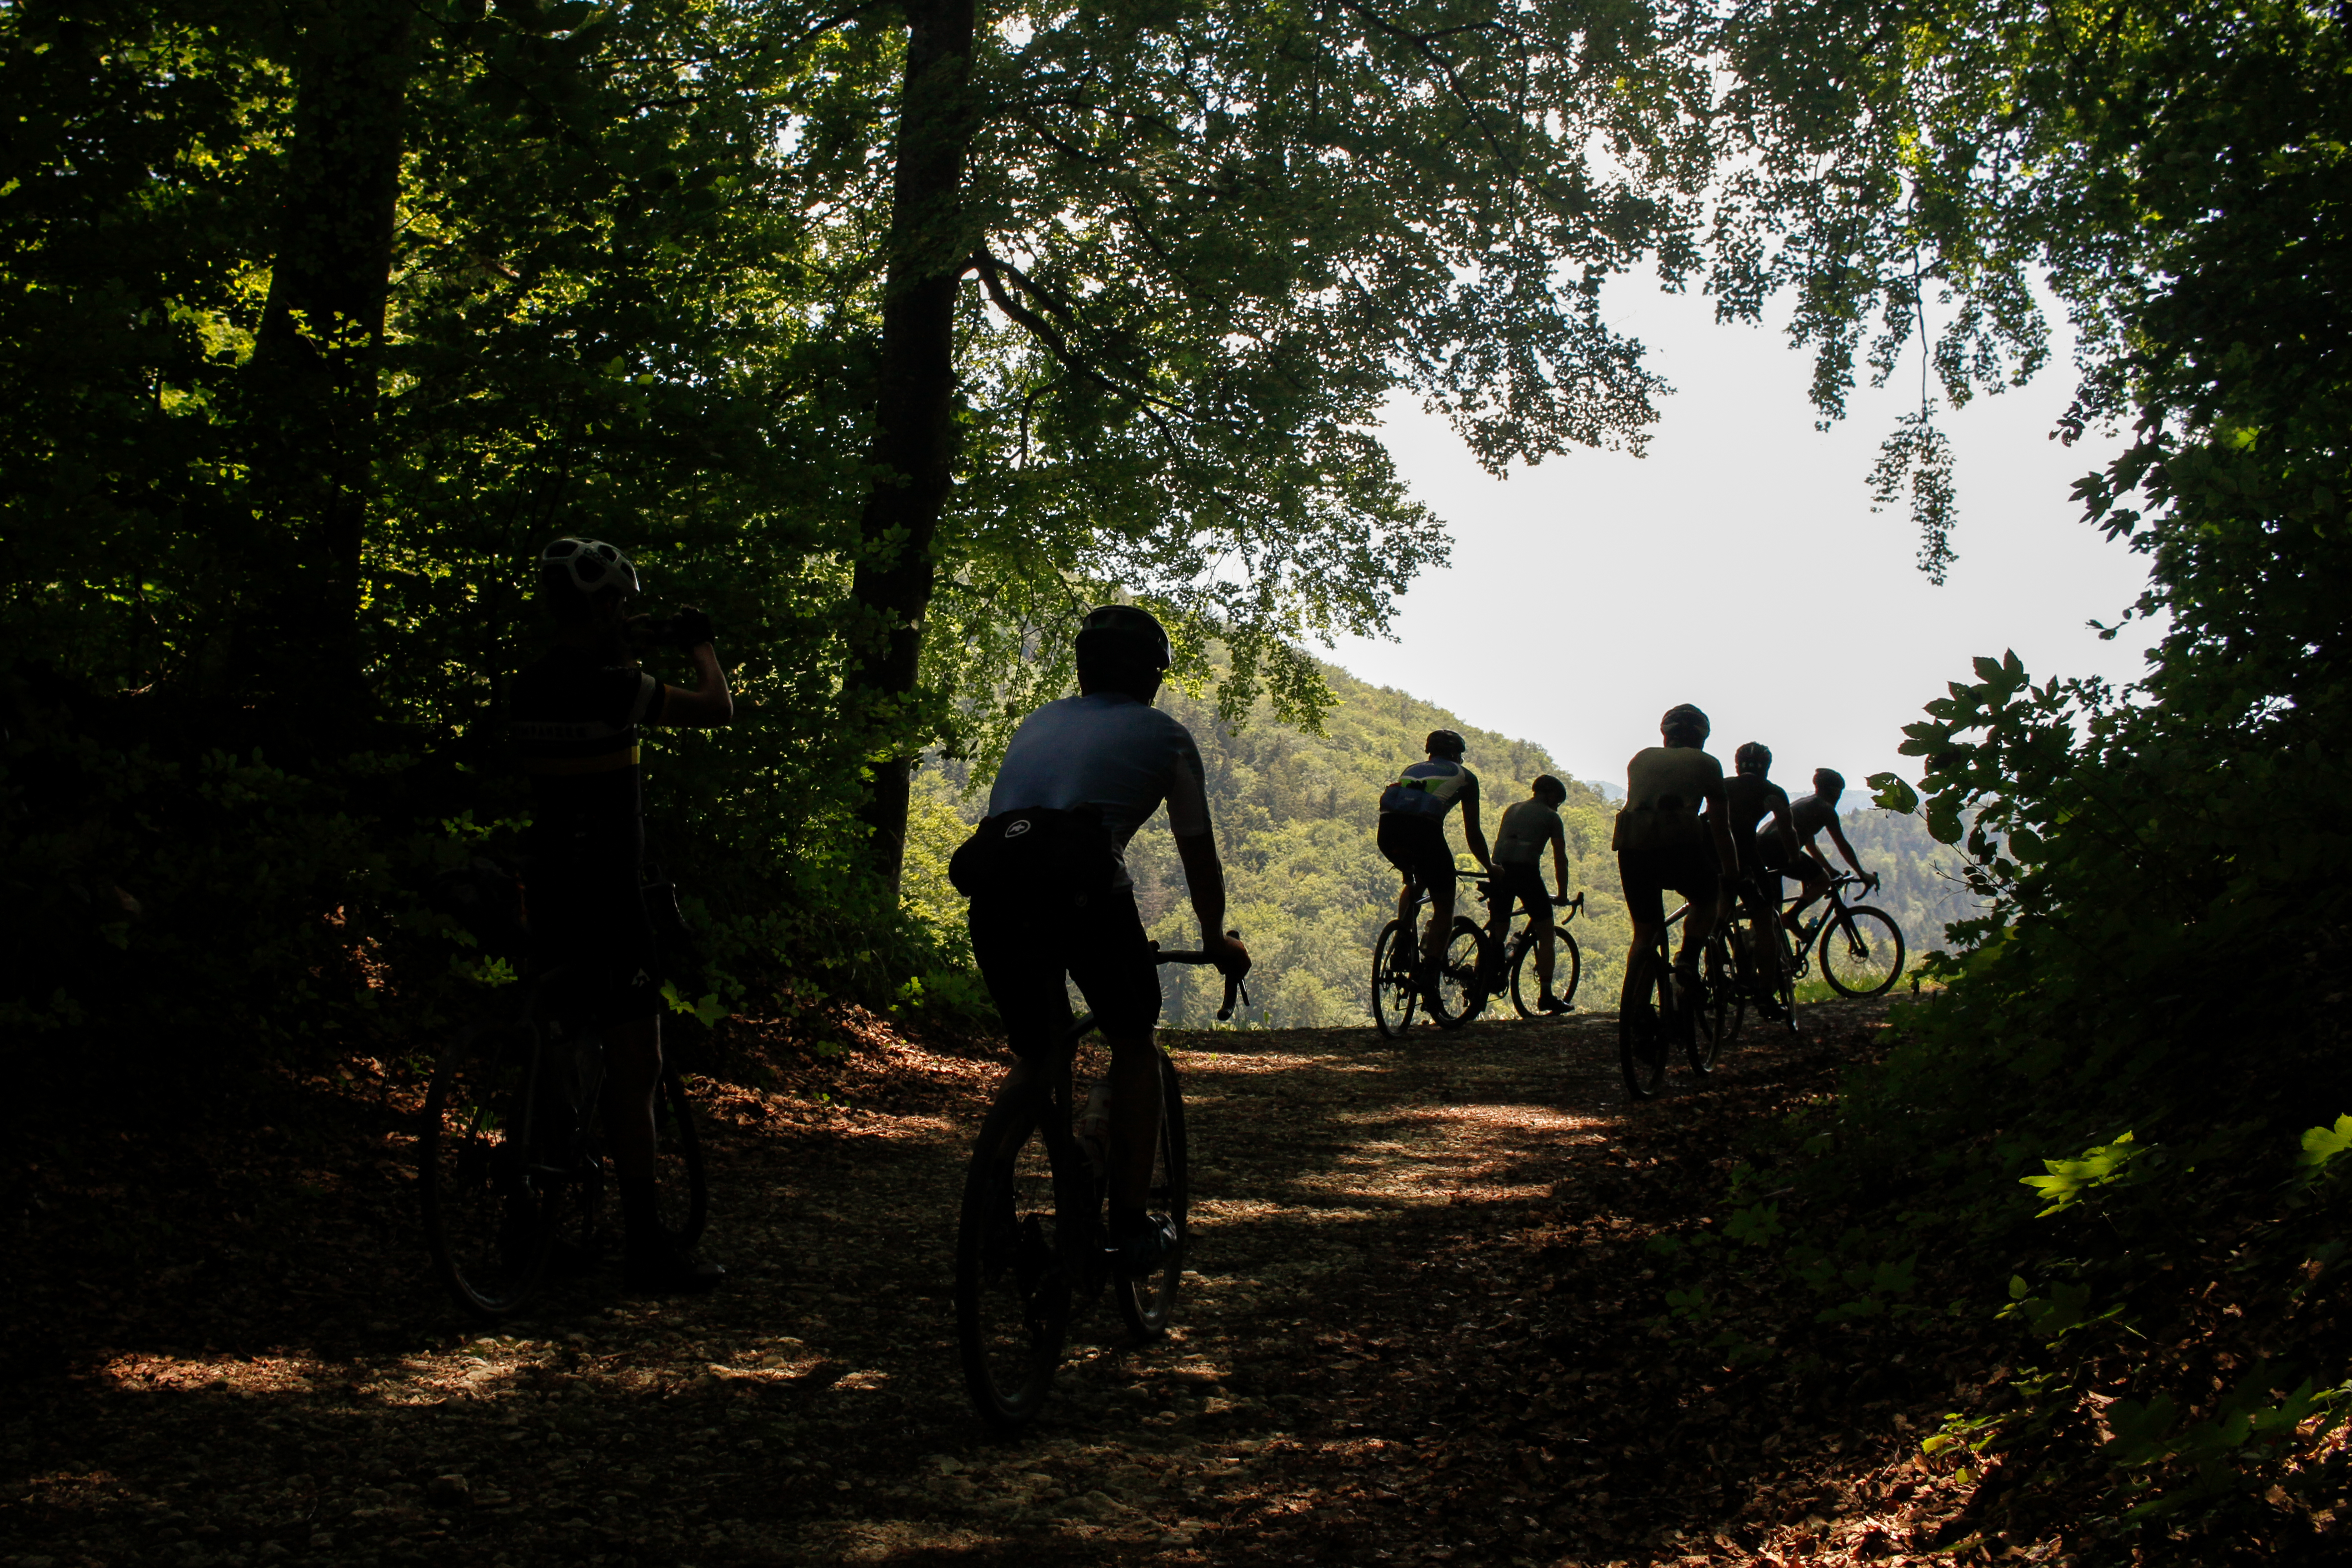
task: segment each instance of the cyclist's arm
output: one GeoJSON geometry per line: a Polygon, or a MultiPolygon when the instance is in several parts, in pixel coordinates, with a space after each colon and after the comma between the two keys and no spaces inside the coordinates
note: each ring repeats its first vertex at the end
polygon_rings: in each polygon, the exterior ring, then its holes
{"type": "MultiPolygon", "coordinates": [[[[1860,863],[1857,854],[1843,832],[1840,823],[1833,817],[1827,826],[1827,830],[1840,852],[1857,876],[1868,876],[1860,863]]],[[[1822,856],[1825,868],[1826,859],[1822,856]]]]}
{"type": "Polygon", "coordinates": [[[1785,792],[1781,792],[1774,796],[1772,802],[1774,827],[1785,847],[1792,853],[1802,846],[1785,792]]]}
{"type": "Polygon", "coordinates": [[[1246,972],[1250,961],[1245,947],[1225,936],[1226,883],[1208,813],[1203,767],[1188,734],[1163,781],[1170,825],[1186,876],[1191,900],[1202,934],[1202,949],[1213,956],[1220,970],[1231,974],[1246,972]]]}
{"type": "Polygon", "coordinates": [[[1556,820],[1550,832],[1550,843],[1558,896],[1563,903],[1567,899],[1569,883],[1565,849],[1564,825],[1556,820]]]}
{"type": "Polygon", "coordinates": [[[1489,875],[1493,875],[1494,868],[1488,843],[1483,831],[1479,810],[1478,787],[1475,776],[1461,798],[1465,840],[1472,854],[1489,875]]]}
{"type": "Polygon", "coordinates": [[[735,708],[713,644],[708,641],[696,644],[688,653],[696,666],[698,685],[692,689],[667,685],[656,724],[674,727],[718,727],[730,722],[735,708]]]}

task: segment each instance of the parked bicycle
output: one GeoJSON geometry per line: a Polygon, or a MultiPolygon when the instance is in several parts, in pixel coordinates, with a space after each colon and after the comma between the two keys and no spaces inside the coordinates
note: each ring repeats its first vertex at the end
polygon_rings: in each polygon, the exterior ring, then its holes
{"type": "MultiPolygon", "coordinates": [[[[1437,969],[1430,1018],[1443,1029],[1457,1028],[1480,1015],[1493,997],[1508,986],[1515,1010],[1526,1020],[1546,1016],[1534,1005],[1541,990],[1530,959],[1538,948],[1536,923],[1528,919],[1504,942],[1494,941],[1484,924],[1457,915],[1437,969]]],[[[1419,901],[1406,919],[1389,921],[1376,940],[1373,967],[1373,1009],[1376,1024],[1386,1038],[1402,1037],[1424,998],[1418,962],[1417,927],[1419,901]]],[[[1583,894],[1570,900],[1552,899],[1553,905],[1564,911],[1553,925],[1555,994],[1563,1004],[1572,1003],[1580,977],[1580,952],[1566,924],[1584,909],[1583,894]]],[[[1494,882],[1480,880],[1475,886],[1490,907],[1499,894],[1494,882]]]]}
{"type": "MultiPolygon", "coordinates": [[[[585,1263],[601,1250],[607,1225],[602,1103],[604,1044],[600,1031],[567,1025],[559,1004],[564,973],[560,968],[510,987],[488,1016],[460,1032],[441,1052],[428,1088],[417,1152],[425,1234],[436,1271],[463,1308],[492,1322],[522,1311],[538,1291],[553,1258],[585,1263]]],[[[664,1203],[663,1224],[681,1249],[699,1239],[709,1213],[703,1156],[681,1074],[666,1061],[656,1104],[656,1190],[664,1203]]]]}
{"type": "MultiPolygon", "coordinates": [[[[1034,1416],[1047,1397],[1076,1306],[1097,1299],[1108,1284],[1121,1319],[1139,1340],[1157,1336],[1171,1318],[1188,1239],[1189,1165],[1180,1078],[1172,1059],[1160,1051],[1162,1119],[1144,1207],[1171,1218],[1179,1242],[1152,1273],[1139,1280],[1118,1271],[1108,1246],[1107,1060],[1098,1041],[1087,1046],[1096,1019],[1091,1013],[1076,1019],[1066,1037],[1070,1049],[1052,1062],[1033,1061],[1031,1077],[1002,1087],[975,1142],[961,1203],[956,1247],[955,1306],[960,1351],[968,1388],[982,1416],[999,1429],[1014,1430],[1034,1416]]],[[[1240,979],[1227,977],[1219,1020],[1250,1003],[1240,979]]],[[[1203,965],[1215,961],[1204,951],[1157,952],[1160,964],[1203,965]]]]}

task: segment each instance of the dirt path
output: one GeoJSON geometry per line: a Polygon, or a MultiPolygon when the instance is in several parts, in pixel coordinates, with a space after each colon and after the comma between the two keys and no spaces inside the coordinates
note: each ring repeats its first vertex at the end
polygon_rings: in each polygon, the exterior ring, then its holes
{"type": "MultiPolygon", "coordinates": [[[[1738,1560],[1833,1540],[1851,1498],[1757,1500],[1730,1465],[1707,1490],[1646,1448],[1720,1397],[1768,1399],[1763,1384],[1648,1345],[1655,1294],[1633,1242],[1699,1212],[1730,1158],[1708,1107],[1834,1071],[1876,1016],[1850,1003],[1816,1011],[1810,1040],[1744,1049],[1708,1091],[1625,1111],[1609,1019],[1488,1023],[1387,1045],[1367,1030],[1171,1036],[1186,1080],[1195,1153],[1195,1244],[1178,1328],[1160,1345],[1125,1348],[1107,1305],[1087,1315],[1047,1416],[1020,1442],[989,1440],[961,1394],[948,1315],[952,1216],[964,1155],[994,1065],[893,1042],[835,1098],[714,1089],[712,1253],[730,1267],[730,1288],[699,1302],[622,1302],[609,1276],[576,1281],[511,1333],[475,1333],[424,1283],[397,1165],[401,1137],[353,1113],[343,1143],[373,1150],[359,1169],[329,1136],[271,1170],[330,1166],[307,1242],[269,1255],[250,1230],[150,1249],[116,1270],[39,1281],[11,1305],[51,1337],[0,1416],[0,1564],[374,1563],[660,1564],[811,1562],[1669,1561],[1686,1554],[1738,1560]],[[1612,1379],[1659,1362],[1670,1385],[1613,1392],[1612,1379]]],[[[1857,1484],[1901,1446],[1884,1422],[1845,1456],[1857,1484]]]]}

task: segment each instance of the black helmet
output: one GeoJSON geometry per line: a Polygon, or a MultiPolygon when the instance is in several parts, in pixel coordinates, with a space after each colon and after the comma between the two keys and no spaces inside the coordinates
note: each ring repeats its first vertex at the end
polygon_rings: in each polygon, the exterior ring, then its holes
{"type": "Polygon", "coordinates": [[[1425,754],[1458,761],[1463,758],[1466,748],[1463,737],[1457,733],[1444,728],[1429,733],[1424,743],[1425,754]]]}
{"type": "Polygon", "coordinates": [[[1155,671],[1165,672],[1173,663],[1172,644],[1162,624],[1148,612],[1132,605],[1109,604],[1093,609],[1084,620],[1078,637],[1080,649],[1090,652],[1106,644],[1122,644],[1148,661],[1155,671]]]}
{"type": "Polygon", "coordinates": [[[1846,781],[1842,774],[1832,768],[1823,768],[1814,770],[1813,779],[1816,793],[1841,794],[1846,787],[1846,781]]]}
{"type": "Polygon", "coordinates": [[[1740,746],[1735,753],[1735,770],[1741,774],[1752,773],[1759,776],[1769,773],[1772,760],[1772,753],[1769,747],[1759,742],[1750,742],[1740,746]]]}
{"type": "Polygon", "coordinates": [[[1556,778],[1548,774],[1538,776],[1532,781],[1531,788],[1533,793],[1556,806],[1564,801],[1566,795],[1565,786],[1556,778]]]}
{"type": "Polygon", "coordinates": [[[611,591],[633,596],[641,591],[632,562],[615,547],[601,541],[566,537],[551,541],[541,551],[537,560],[540,592],[552,601],[583,601],[611,591]]]}
{"type": "Polygon", "coordinates": [[[1683,704],[1671,708],[1661,717],[1660,727],[1663,736],[1679,731],[1695,732],[1698,741],[1704,743],[1711,732],[1711,724],[1705,713],[1694,705],[1683,704]]]}

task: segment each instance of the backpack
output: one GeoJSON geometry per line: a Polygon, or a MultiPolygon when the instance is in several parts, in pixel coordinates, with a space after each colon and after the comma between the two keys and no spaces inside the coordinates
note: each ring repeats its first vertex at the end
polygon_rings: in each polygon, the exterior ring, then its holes
{"type": "Polygon", "coordinates": [[[1027,807],[984,819],[950,859],[948,877],[957,891],[970,898],[1013,895],[1065,898],[1081,905],[1115,886],[1124,862],[1097,808],[1085,806],[1071,810],[1027,807]]]}

